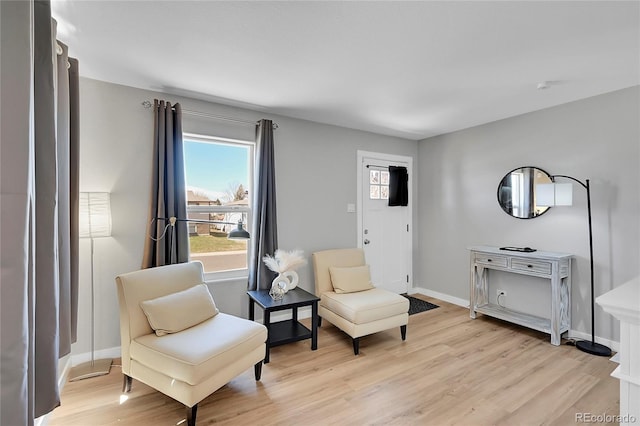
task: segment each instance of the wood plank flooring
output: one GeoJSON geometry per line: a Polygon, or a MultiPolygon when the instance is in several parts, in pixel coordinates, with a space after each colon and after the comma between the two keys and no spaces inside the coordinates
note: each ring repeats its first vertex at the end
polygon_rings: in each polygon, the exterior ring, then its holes
{"type": "MultiPolygon", "coordinates": [[[[609,375],[617,365],[607,359],[586,354],[569,345],[551,346],[548,335],[480,315],[477,320],[471,320],[466,309],[434,299],[417,295],[441,307],[410,317],[406,342],[401,341],[399,328],[361,338],[360,356],[353,356],[351,339],[325,320],[319,330],[319,350],[311,352],[309,340],[272,348],[270,364],[264,365],[261,382],[255,382],[252,368],[199,403],[197,424],[260,425],[558,425],[576,424],[576,413],[617,415],[619,411],[619,382],[609,375]]],[[[135,380],[126,401],[121,402],[122,373],[115,365],[109,375],[66,384],[62,394],[62,405],[53,412],[49,425],[184,425],[185,411],[181,404],[135,380]]]]}

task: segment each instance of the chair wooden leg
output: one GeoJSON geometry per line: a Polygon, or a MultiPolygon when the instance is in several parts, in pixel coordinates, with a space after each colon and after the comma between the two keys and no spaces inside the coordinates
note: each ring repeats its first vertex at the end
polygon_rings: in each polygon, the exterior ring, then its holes
{"type": "Polygon", "coordinates": [[[187,426],[194,426],[196,425],[197,405],[196,403],[193,407],[186,407],[187,411],[187,426]]]}
{"type": "Polygon", "coordinates": [[[132,377],[129,376],[125,374],[123,374],[123,387],[122,392],[124,393],[128,393],[131,391],[132,383],[132,377]]]}
{"type": "Polygon", "coordinates": [[[317,325],[319,327],[321,327],[322,323],[322,317],[318,316],[317,325]]]}
{"type": "Polygon", "coordinates": [[[261,374],[263,362],[261,361],[254,365],[254,368],[255,380],[258,381],[261,379],[261,374]]]}
{"type": "Polygon", "coordinates": [[[407,325],[403,325],[399,328],[401,328],[401,336],[403,341],[407,340],[406,339],[406,337],[407,325]]]}
{"type": "Polygon", "coordinates": [[[353,344],[354,354],[357,355],[359,354],[359,338],[353,338],[353,344]]]}

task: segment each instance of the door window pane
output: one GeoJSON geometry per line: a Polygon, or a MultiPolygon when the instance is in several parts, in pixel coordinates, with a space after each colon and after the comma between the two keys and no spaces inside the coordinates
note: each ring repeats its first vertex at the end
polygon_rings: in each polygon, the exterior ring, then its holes
{"type": "Polygon", "coordinates": [[[388,200],[389,198],[389,187],[387,186],[381,186],[380,193],[380,198],[383,199],[388,200]]]}
{"type": "Polygon", "coordinates": [[[387,171],[382,171],[381,174],[380,179],[380,183],[383,185],[389,185],[389,172],[387,171]]]}
{"type": "Polygon", "coordinates": [[[380,171],[376,170],[370,170],[370,184],[380,184],[380,171]]]}
{"type": "Polygon", "coordinates": [[[380,186],[378,185],[370,185],[370,199],[380,199],[380,186]]]}

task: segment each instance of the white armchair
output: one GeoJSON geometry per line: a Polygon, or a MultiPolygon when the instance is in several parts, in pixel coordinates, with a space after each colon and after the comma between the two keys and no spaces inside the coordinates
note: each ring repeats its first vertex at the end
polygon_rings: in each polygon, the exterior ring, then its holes
{"type": "Polygon", "coordinates": [[[177,400],[187,407],[187,421],[189,426],[195,426],[197,403],[254,365],[255,378],[259,381],[266,347],[267,329],[258,323],[219,312],[204,282],[202,265],[199,261],[147,269],[120,275],[116,279],[120,312],[122,367],[124,377],[123,392],[129,392],[134,378],[177,400]]]}
{"type": "Polygon", "coordinates": [[[408,318],[409,302],[407,298],[383,289],[373,287],[370,281],[368,267],[365,262],[363,249],[336,249],[317,252],[312,255],[315,280],[315,288],[316,296],[320,297],[319,310],[319,327],[323,317],[342,330],[352,338],[355,356],[359,354],[359,345],[360,337],[400,326],[402,340],[406,340],[406,333],[408,318]]]}

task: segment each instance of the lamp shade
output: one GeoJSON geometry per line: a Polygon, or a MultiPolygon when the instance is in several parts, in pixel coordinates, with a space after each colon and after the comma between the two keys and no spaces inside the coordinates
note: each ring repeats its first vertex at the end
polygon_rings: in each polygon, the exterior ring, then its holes
{"type": "Polygon", "coordinates": [[[555,183],[555,200],[556,206],[571,206],[572,202],[573,184],[569,183],[555,183]]]}
{"type": "Polygon", "coordinates": [[[250,239],[250,234],[244,229],[242,221],[239,221],[236,229],[232,230],[228,235],[228,239],[235,240],[245,240],[250,239]]]}
{"type": "Polygon", "coordinates": [[[107,237],[111,235],[110,193],[106,192],[81,192],[79,199],[79,238],[86,238],[107,237]]]}
{"type": "Polygon", "coordinates": [[[549,184],[537,184],[535,190],[535,202],[536,206],[555,206],[555,198],[554,183],[549,184]]]}
{"type": "Polygon", "coordinates": [[[568,206],[572,205],[572,195],[573,185],[570,183],[552,183],[548,184],[536,184],[536,206],[568,206]]]}

